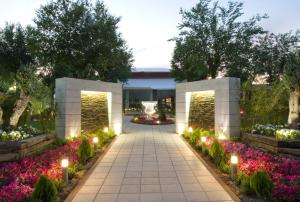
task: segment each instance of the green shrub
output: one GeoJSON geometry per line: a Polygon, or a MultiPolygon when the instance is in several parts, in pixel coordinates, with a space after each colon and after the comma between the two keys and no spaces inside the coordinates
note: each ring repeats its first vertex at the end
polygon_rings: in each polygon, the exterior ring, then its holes
{"type": "Polygon", "coordinates": [[[237,178],[237,180],[240,185],[240,189],[242,193],[248,195],[253,193],[253,191],[250,186],[250,176],[244,173],[240,173],[237,178]]]}
{"type": "Polygon", "coordinates": [[[166,114],[163,110],[159,112],[159,117],[157,118],[161,121],[166,121],[167,119],[167,118],[166,114]]]}
{"type": "Polygon", "coordinates": [[[183,134],[183,137],[188,140],[189,140],[191,135],[190,132],[189,133],[186,129],[183,134]]]}
{"type": "Polygon", "coordinates": [[[74,178],[74,177],[76,173],[79,169],[79,166],[77,164],[73,164],[73,165],[68,167],[68,178],[70,179],[74,178]]]}
{"type": "Polygon", "coordinates": [[[78,152],[79,159],[81,164],[84,165],[85,165],[87,161],[92,155],[92,147],[90,143],[86,137],[83,137],[82,140],[82,142],[79,147],[78,152]]]}
{"type": "Polygon", "coordinates": [[[222,164],[220,163],[224,163],[226,162],[226,158],[224,149],[217,139],[215,139],[211,146],[211,149],[210,147],[209,153],[210,157],[214,160],[215,163],[218,167],[222,164]]]}
{"type": "Polygon", "coordinates": [[[191,144],[195,146],[195,144],[196,146],[200,137],[200,130],[198,128],[196,129],[192,132],[190,136],[190,140],[189,140],[191,144]]]}
{"type": "Polygon", "coordinates": [[[262,170],[264,171],[255,171],[251,177],[250,178],[250,182],[249,182],[251,190],[253,190],[256,194],[257,196],[265,198],[270,198],[272,193],[273,187],[272,179],[270,178],[266,172],[266,171],[262,170]]]}
{"type": "Polygon", "coordinates": [[[32,194],[31,199],[30,201],[35,202],[53,202],[57,201],[57,190],[53,182],[46,176],[42,175],[39,179],[32,194]]]}

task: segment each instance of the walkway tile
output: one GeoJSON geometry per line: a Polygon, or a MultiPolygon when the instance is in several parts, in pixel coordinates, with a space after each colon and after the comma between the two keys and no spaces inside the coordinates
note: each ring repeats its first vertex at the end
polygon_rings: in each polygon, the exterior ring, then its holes
{"type": "Polygon", "coordinates": [[[174,134],[174,125],[158,126],[147,126],[129,123],[127,118],[125,121],[125,127],[126,134],[118,136],[110,149],[96,167],[74,198],[72,202],[108,202],[133,202],[137,201],[142,202],[172,202],[191,201],[195,202],[212,201],[233,201],[230,196],[217,181],[202,163],[177,134],[174,134]]]}

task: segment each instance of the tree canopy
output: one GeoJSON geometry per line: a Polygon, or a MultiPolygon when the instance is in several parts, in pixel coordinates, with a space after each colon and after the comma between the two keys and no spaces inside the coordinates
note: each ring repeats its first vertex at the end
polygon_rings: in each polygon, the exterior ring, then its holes
{"type": "Polygon", "coordinates": [[[254,70],[249,58],[253,55],[252,42],[255,36],[264,32],[262,28],[257,24],[260,20],[267,17],[258,15],[246,21],[239,21],[242,15],[243,3],[229,1],[227,7],[220,6],[218,1],[213,2],[210,0],[201,0],[197,5],[190,10],[181,10],[182,21],[179,25],[180,35],[172,39],[176,44],[171,64],[172,68],[172,73],[176,80],[186,80],[190,81],[203,79],[208,77],[215,78],[221,72],[228,76],[237,76],[245,80],[254,70]]]}
{"type": "Polygon", "coordinates": [[[36,18],[34,20],[36,27],[33,37],[35,40],[34,50],[44,68],[44,71],[49,72],[50,79],[61,77],[68,77],[96,79],[115,82],[119,80],[124,81],[128,78],[132,64],[132,55],[121,35],[118,31],[118,24],[121,18],[112,16],[101,1],[97,1],[94,5],[88,0],[78,0],[74,1],[66,0],[55,0],[41,7],[37,12],[36,18]]]}

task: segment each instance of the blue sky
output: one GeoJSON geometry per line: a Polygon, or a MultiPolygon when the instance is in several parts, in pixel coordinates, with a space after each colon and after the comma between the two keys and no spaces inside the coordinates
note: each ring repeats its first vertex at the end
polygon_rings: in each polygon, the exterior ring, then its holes
{"type": "MultiPolygon", "coordinates": [[[[119,30],[127,42],[129,47],[133,49],[134,59],[134,67],[169,67],[173,49],[175,43],[166,41],[178,34],[177,26],[181,19],[179,12],[180,8],[188,9],[196,4],[199,0],[103,0],[113,15],[122,17],[119,30]]],[[[270,17],[261,24],[265,29],[276,33],[281,32],[285,32],[292,30],[300,29],[300,11],[299,13],[300,4],[300,0],[244,0],[244,20],[258,13],[261,14],[267,13],[270,17]]],[[[31,23],[35,14],[35,10],[48,0],[0,0],[0,26],[3,26],[6,21],[13,22],[19,22],[24,25],[31,23]]],[[[228,0],[219,0],[223,5],[228,0]]]]}

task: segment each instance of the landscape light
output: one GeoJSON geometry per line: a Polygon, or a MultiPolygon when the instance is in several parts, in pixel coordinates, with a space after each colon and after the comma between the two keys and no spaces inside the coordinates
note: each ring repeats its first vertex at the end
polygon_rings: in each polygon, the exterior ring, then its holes
{"type": "Polygon", "coordinates": [[[202,136],[201,139],[202,144],[205,144],[207,139],[206,136],[202,136]]]}
{"type": "Polygon", "coordinates": [[[99,140],[98,137],[93,137],[93,143],[96,144],[100,141],[99,140]]]}
{"type": "Polygon", "coordinates": [[[68,159],[69,158],[64,157],[61,161],[61,167],[63,168],[67,168],[69,164],[68,159]]]}
{"type": "Polygon", "coordinates": [[[237,172],[238,156],[234,154],[232,154],[230,159],[231,165],[231,176],[232,180],[235,180],[235,177],[237,173],[237,172]]]}
{"type": "Polygon", "coordinates": [[[160,124],[160,121],[159,120],[155,123],[160,124]]]}
{"type": "Polygon", "coordinates": [[[188,130],[189,133],[192,133],[193,132],[193,128],[191,127],[189,127],[188,130]]]}
{"type": "Polygon", "coordinates": [[[104,129],[104,133],[108,133],[109,130],[108,127],[105,127],[104,129]]]}
{"type": "Polygon", "coordinates": [[[206,136],[202,136],[201,139],[202,146],[201,144],[202,153],[205,153],[205,148],[206,140],[207,140],[206,136]]]}
{"type": "Polygon", "coordinates": [[[96,152],[98,144],[99,140],[98,137],[93,137],[94,149],[96,152]]]}
{"type": "Polygon", "coordinates": [[[67,183],[68,185],[68,170],[69,162],[67,157],[63,157],[61,161],[61,166],[63,171],[62,176],[62,178],[66,185],[67,183]]]}

